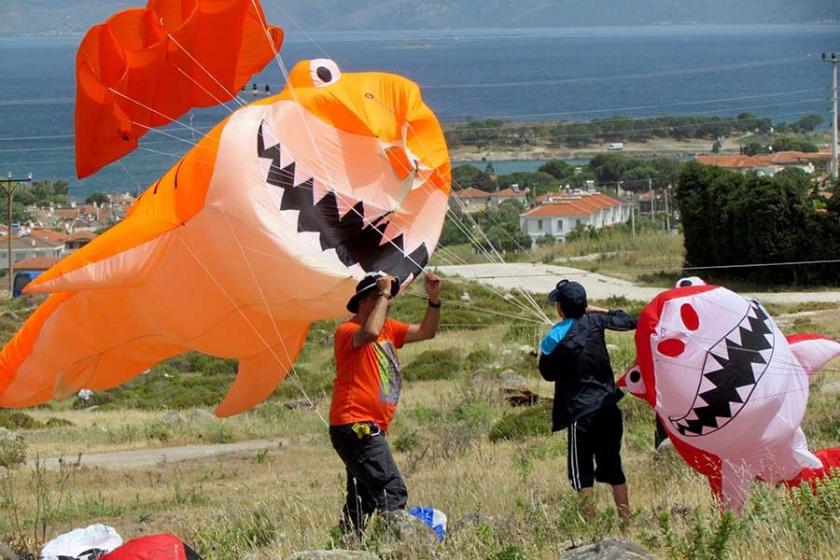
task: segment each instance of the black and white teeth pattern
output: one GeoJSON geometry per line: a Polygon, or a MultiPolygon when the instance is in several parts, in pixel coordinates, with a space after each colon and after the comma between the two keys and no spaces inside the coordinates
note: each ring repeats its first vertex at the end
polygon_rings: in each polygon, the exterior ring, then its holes
{"type": "Polygon", "coordinates": [[[283,149],[280,139],[273,132],[267,122],[262,121],[257,138],[257,156],[265,161],[266,184],[280,190],[280,210],[296,220],[298,233],[304,236],[312,236],[324,252],[333,252],[344,266],[357,273],[384,271],[403,282],[418,276],[428,261],[429,255],[425,242],[407,251],[404,236],[390,220],[393,214],[389,211],[366,211],[365,203],[335,191],[297,162],[288,150],[283,149]]]}
{"type": "Polygon", "coordinates": [[[775,341],[772,322],[769,316],[759,303],[751,300],[749,309],[738,325],[729,332],[707,352],[697,394],[687,415],[668,418],[682,436],[693,437],[708,435],[722,428],[735,418],[750,398],[756,386],[767,370],[772,359],[775,341]]]}

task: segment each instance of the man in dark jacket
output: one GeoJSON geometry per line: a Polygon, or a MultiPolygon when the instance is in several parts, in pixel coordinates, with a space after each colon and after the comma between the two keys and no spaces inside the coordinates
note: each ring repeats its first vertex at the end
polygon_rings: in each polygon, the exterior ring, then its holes
{"type": "Polygon", "coordinates": [[[553,432],[568,428],[568,469],[570,482],[585,500],[585,514],[593,516],[592,492],[595,480],[612,485],[615,504],[623,522],[627,520],[630,512],[627,486],[621,463],[620,451],[623,427],[622,416],[617,404],[624,394],[616,386],[604,337],[604,329],[624,331],[636,329],[637,319],[621,311],[614,311],[588,306],[586,291],[581,284],[563,279],[549,295],[549,301],[556,304],[561,321],[553,326],[540,345],[539,370],[544,378],[555,383],[555,395],[553,407],[553,432]]]}

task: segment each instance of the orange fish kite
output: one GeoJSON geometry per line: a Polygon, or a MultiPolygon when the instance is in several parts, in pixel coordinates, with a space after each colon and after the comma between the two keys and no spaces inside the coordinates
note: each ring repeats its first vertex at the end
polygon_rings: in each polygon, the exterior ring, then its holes
{"type": "MultiPolygon", "coordinates": [[[[312,321],[340,317],[359,277],[368,272],[385,271],[407,284],[422,271],[437,243],[448,204],[451,165],[439,121],[422,100],[418,86],[405,78],[383,73],[343,73],[332,60],[321,59],[297,63],[280,94],[240,108],[213,129],[140,197],[122,222],[30,283],[26,292],[51,294],[0,353],[0,407],[25,407],[68,397],[82,389],[105,390],[126,382],[162,360],[192,350],[239,360],[238,377],[215,413],[229,417],[261,403],[281,383],[298,354],[312,321]]],[[[264,18],[255,1],[158,1],[126,20],[119,14],[95,30],[103,41],[95,45],[86,36],[79,53],[77,116],[77,164],[80,174],[90,173],[127,153],[150,127],[165,124],[190,108],[159,96],[171,82],[192,105],[227,100],[274,55],[283,33],[262,23],[264,18]],[[234,44],[225,45],[226,35],[203,34],[213,26],[198,24],[204,4],[230,7],[241,27],[230,32],[234,44]],[[143,40],[129,40],[110,29],[114,20],[161,27],[155,34],[142,31],[143,40]],[[190,56],[164,56],[161,63],[139,71],[134,63],[148,49],[190,56]],[[240,61],[228,71],[224,80],[209,72],[209,60],[226,55],[240,61]],[[105,69],[98,65],[117,48],[122,67],[105,69]],[[174,20],[183,35],[175,45],[165,22],[174,20]],[[98,53],[92,63],[81,50],[98,53]]],[[[126,36],[126,26],[112,25],[126,36]]]]}

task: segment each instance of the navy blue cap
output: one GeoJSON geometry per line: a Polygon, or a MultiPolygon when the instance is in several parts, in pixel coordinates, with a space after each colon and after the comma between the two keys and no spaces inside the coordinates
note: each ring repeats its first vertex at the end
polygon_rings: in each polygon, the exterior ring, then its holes
{"type": "Polygon", "coordinates": [[[559,303],[565,314],[577,315],[579,316],[583,314],[588,304],[586,290],[580,283],[563,279],[557,283],[555,288],[549,293],[548,298],[549,302],[559,303]]]}

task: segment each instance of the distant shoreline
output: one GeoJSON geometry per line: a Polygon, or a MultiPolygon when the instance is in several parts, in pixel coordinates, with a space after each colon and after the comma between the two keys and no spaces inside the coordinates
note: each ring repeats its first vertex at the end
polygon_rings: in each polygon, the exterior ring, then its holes
{"type": "MultiPolygon", "coordinates": [[[[555,26],[540,26],[505,28],[472,27],[392,29],[375,28],[363,29],[310,29],[303,33],[293,27],[286,29],[286,42],[310,42],[309,36],[322,39],[330,35],[341,36],[358,35],[368,33],[385,34],[385,36],[371,37],[370,40],[377,41],[392,39],[397,40],[402,36],[406,40],[412,40],[433,34],[464,34],[489,35],[499,33],[506,35],[525,32],[540,32],[559,31],[572,33],[608,31],[612,33],[624,31],[657,30],[669,29],[699,30],[772,29],[840,26],[840,20],[820,20],[789,23],[721,23],[675,22],[642,23],[629,25],[609,24],[595,26],[575,25],[559,27],[555,26]]],[[[32,33],[0,33],[0,40],[17,39],[67,39],[83,37],[85,31],[75,31],[48,30],[32,33]]]]}

